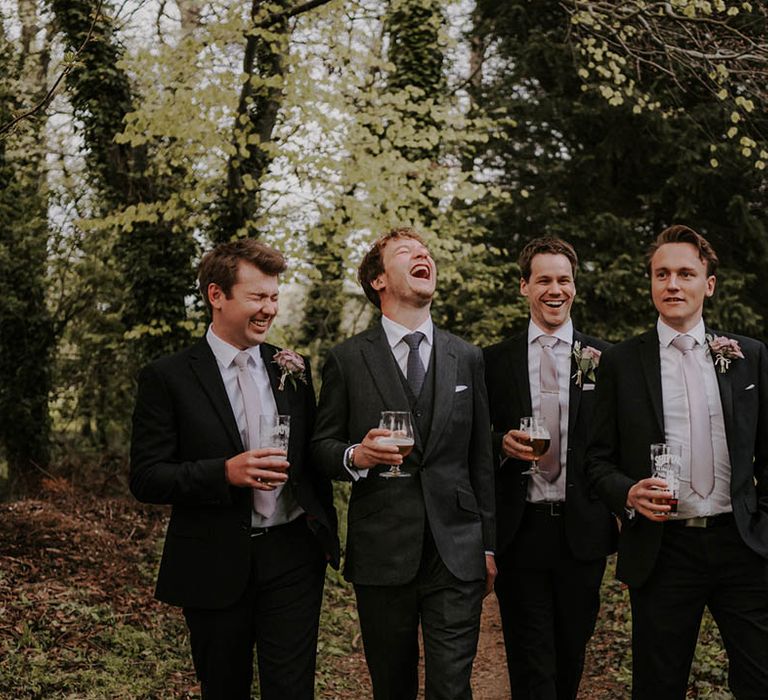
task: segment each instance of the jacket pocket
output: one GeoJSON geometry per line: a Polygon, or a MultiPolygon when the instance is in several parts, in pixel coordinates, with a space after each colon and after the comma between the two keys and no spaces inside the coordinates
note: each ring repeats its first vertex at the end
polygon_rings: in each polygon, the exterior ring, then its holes
{"type": "Polygon", "coordinates": [[[475,496],[472,492],[463,489],[459,487],[457,490],[457,500],[459,508],[463,510],[479,516],[480,515],[478,505],[475,496]]]}

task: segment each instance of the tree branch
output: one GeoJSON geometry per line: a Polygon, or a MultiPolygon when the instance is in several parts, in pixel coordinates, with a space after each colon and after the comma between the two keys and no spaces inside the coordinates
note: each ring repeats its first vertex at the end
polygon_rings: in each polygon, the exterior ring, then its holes
{"type": "Polygon", "coordinates": [[[11,132],[16,125],[32,116],[49,105],[56,93],[59,86],[64,79],[71,71],[75,64],[77,58],[91,39],[96,23],[100,17],[103,0],[98,0],[98,3],[94,11],[94,15],[88,32],[82,44],[77,50],[72,58],[59,75],[52,86],[38,104],[26,111],[21,113],[6,124],[0,127],[0,138],[11,132]]]}
{"type": "Polygon", "coordinates": [[[266,28],[280,22],[330,3],[333,0],[310,0],[291,9],[281,11],[270,15],[265,19],[254,24],[252,28],[261,29],[266,28]]]}

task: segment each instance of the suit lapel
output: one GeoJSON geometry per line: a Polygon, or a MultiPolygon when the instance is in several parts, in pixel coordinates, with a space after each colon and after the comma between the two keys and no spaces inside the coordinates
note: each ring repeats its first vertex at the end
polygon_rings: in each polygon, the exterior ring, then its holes
{"type": "MultiPolygon", "coordinates": [[[[569,407],[568,426],[569,444],[573,445],[572,433],[577,423],[577,419],[582,393],[582,389],[573,378],[576,374],[578,370],[575,359],[571,350],[569,384],[569,407]]],[[[585,344],[583,335],[574,329],[573,338],[574,343],[578,341],[583,348],[585,344]]],[[[583,383],[584,377],[581,378],[583,383]]]]}
{"type": "MultiPolygon", "coordinates": [[[[723,414],[728,445],[733,444],[732,439],[735,435],[734,430],[733,383],[731,371],[735,369],[735,365],[732,363],[731,367],[724,373],[719,370],[715,364],[715,360],[714,356],[710,351],[710,356],[714,366],[717,380],[723,414]]],[[[714,336],[717,334],[710,329],[705,327],[705,331],[708,336],[714,336]]]]}
{"type": "MultiPolygon", "coordinates": [[[[456,352],[448,334],[440,329],[434,327],[434,349],[433,360],[435,364],[433,413],[429,436],[424,452],[424,460],[428,459],[430,453],[438,442],[451,414],[455,397],[457,374],[457,361],[456,352]]],[[[471,386],[466,390],[472,390],[471,386]]]]}
{"type": "Polygon", "coordinates": [[[409,403],[400,379],[400,374],[386,336],[382,326],[379,324],[363,336],[361,349],[362,355],[372,381],[381,398],[382,410],[410,410],[409,403]]]}
{"type": "Polygon", "coordinates": [[[275,347],[270,345],[262,344],[260,347],[260,353],[266,368],[275,401],[278,414],[290,415],[290,403],[288,393],[292,388],[289,382],[287,381],[283,391],[279,390],[280,378],[281,371],[273,361],[273,357],[277,351],[275,347]]]}
{"type": "Polygon", "coordinates": [[[655,327],[640,337],[640,348],[641,362],[656,419],[659,432],[663,437],[665,433],[664,428],[661,377],[661,371],[658,334],[655,327]]]}
{"type": "Polygon", "coordinates": [[[528,361],[528,341],[526,332],[516,337],[510,347],[510,353],[505,357],[508,364],[508,375],[511,379],[508,394],[509,400],[519,402],[517,414],[521,416],[532,416],[532,405],[528,361]]]}
{"type": "Polygon", "coordinates": [[[190,356],[190,366],[219,416],[233,445],[237,446],[241,452],[244,448],[241,437],[236,421],[215,357],[208,344],[205,340],[201,340],[195,347],[190,356]]]}

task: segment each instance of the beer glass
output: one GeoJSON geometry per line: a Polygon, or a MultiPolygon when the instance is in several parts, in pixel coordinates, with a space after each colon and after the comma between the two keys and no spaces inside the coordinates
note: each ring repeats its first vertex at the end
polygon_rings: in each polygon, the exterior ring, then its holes
{"type": "MultiPolygon", "coordinates": [[[[660,514],[665,514],[671,517],[676,517],[678,513],[678,506],[682,451],[681,445],[670,443],[655,443],[650,445],[651,471],[653,477],[663,479],[667,484],[667,490],[672,495],[668,498],[653,499],[654,503],[670,506],[670,510],[660,514]]],[[[659,490],[664,490],[659,487],[653,487],[659,490]]]]}
{"type": "Polygon", "coordinates": [[[551,437],[544,420],[536,416],[527,416],[520,419],[520,430],[528,435],[519,441],[533,449],[533,460],[530,468],[521,473],[527,475],[538,474],[542,474],[538,461],[549,449],[551,437]]]}
{"type": "MultiPolygon", "coordinates": [[[[396,445],[404,460],[410,454],[414,445],[414,435],[411,416],[409,411],[382,411],[380,420],[379,428],[390,431],[389,435],[376,438],[379,443],[387,445],[396,445]]],[[[396,478],[411,477],[410,473],[401,471],[400,465],[390,465],[389,471],[379,473],[382,478],[396,478]]]]}

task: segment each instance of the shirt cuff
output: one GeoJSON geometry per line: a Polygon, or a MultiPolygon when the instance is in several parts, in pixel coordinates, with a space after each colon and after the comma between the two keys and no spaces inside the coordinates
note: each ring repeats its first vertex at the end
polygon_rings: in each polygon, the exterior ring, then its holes
{"type": "Polygon", "coordinates": [[[353,449],[359,447],[360,443],[350,445],[345,451],[343,457],[343,467],[350,475],[353,481],[356,481],[362,478],[366,478],[367,476],[368,470],[359,470],[354,467],[351,457],[353,449]]]}

